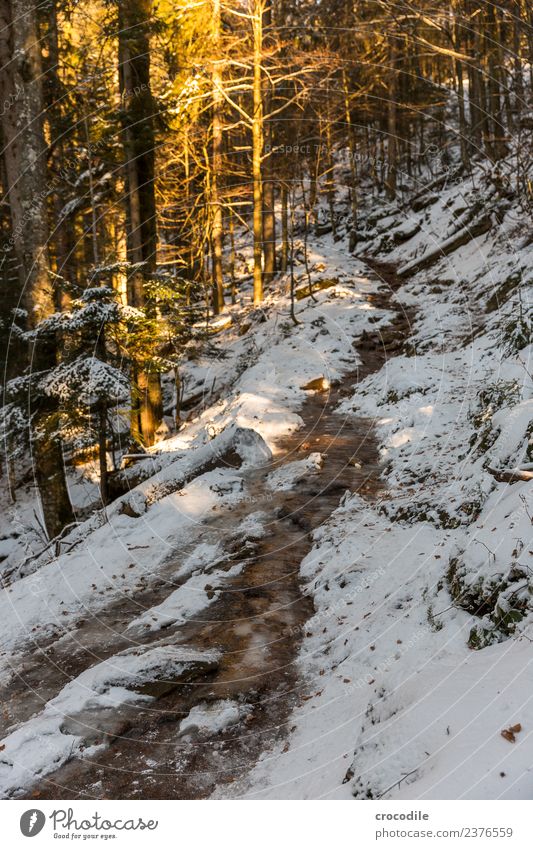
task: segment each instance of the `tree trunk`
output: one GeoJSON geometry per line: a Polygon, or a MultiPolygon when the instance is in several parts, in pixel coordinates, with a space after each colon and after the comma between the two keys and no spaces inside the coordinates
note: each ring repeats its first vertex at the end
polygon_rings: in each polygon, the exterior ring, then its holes
{"type": "Polygon", "coordinates": [[[296,317],[295,310],[295,289],[294,260],[294,228],[295,198],[295,191],[293,186],[290,196],[290,316],[294,325],[298,325],[300,323],[296,317]]]}
{"type": "Polygon", "coordinates": [[[289,250],[288,229],[288,188],[287,184],[284,180],[281,185],[281,216],[282,240],[281,263],[281,270],[284,274],[287,271],[289,250]]]}
{"type": "Polygon", "coordinates": [[[263,35],[263,0],[255,0],[252,22],[253,30],[253,104],[252,127],[252,171],[253,193],[253,249],[254,265],[253,270],[254,288],[253,305],[259,305],[263,299],[263,273],[262,269],[263,237],[263,200],[262,177],[262,160],[264,145],[263,110],[262,95],[262,57],[263,35]]]}
{"type": "Polygon", "coordinates": [[[513,7],[512,34],[512,47],[515,95],[515,110],[519,116],[524,104],[524,94],[523,63],[521,45],[521,31],[522,23],[520,19],[520,0],[514,0],[513,7]]]}
{"type": "Polygon", "coordinates": [[[230,250],[229,265],[231,284],[231,303],[236,305],[237,295],[235,267],[235,242],[234,219],[234,214],[231,206],[228,213],[229,225],[230,250]]]}
{"type": "Polygon", "coordinates": [[[98,412],[98,452],[99,462],[100,484],[100,493],[102,504],[107,505],[109,498],[108,479],[107,456],[107,409],[106,405],[103,401],[98,412]]]}
{"type": "MultiPolygon", "coordinates": [[[[264,170],[263,189],[263,279],[266,284],[270,283],[276,275],[276,238],[275,205],[275,186],[273,178],[273,157],[271,153],[273,136],[272,127],[272,121],[267,119],[264,125],[264,142],[267,146],[268,153],[263,166],[264,170]]],[[[263,16],[263,40],[268,45],[269,35],[272,25],[272,0],[265,0],[263,16]]],[[[271,85],[265,74],[263,82],[263,108],[268,116],[271,106],[272,96],[271,85]]]]}
{"type": "Polygon", "coordinates": [[[350,199],[352,215],[352,227],[355,232],[357,225],[357,185],[356,160],[356,146],[351,116],[349,83],[347,74],[344,68],[342,74],[345,113],[350,161],[350,175],[351,179],[350,194],[350,199]]]}
{"type": "Polygon", "coordinates": [[[274,184],[272,172],[272,161],[270,157],[266,165],[267,176],[263,184],[263,241],[264,263],[264,282],[267,284],[273,280],[276,272],[276,254],[275,250],[276,242],[275,209],[275,197],[274,184]]]}
{"type": "MultiPolygon", "coordinates": [[[[148,30],[153,0],[119,0],[119,73],[124,147],[126,162],[128,237],[127,242],[128,257],[131,263],[143,263],[143,268],[130,274],[128,284],[128,301],[135,308],[146,309],[148,316],[153,315],[154,309],[146,295],[146,283],[156,268],[156,249],[157,241],[155,193],[154,189],[155,143],[153,120],[154,107],[150,86],[150,44],[148,30]]],[[[148,446],[154,443],[156,430],[162,419],[161,383],[159,374],[142,363],[133,369],[132,415],[132,435],[148,446]]]]}
{"type": "MultiPolygon", "coordinates": [[[[9,98],[10,108],[3,111],[2,120],[4,147],[3,154],[11,219],[13,244],[17,259],[20,290],[23,303],[27,311],[27,323],[30,330],[55,311],[54,295],[49,272],[47,249],[48,243],[46,149],[42,123],[43,110],[42,71],[35,3],[28,0],[0,0],[0,24],[1,102],[9,98]]],[[[57,433],[59,412],[52,402],[34,395],[28,398],[34,473],[40,496],[45,527],[50,538],[57,536],[74,518],[67,487],[61,446],[57,433]]],[[[37,341],[30,352],[32,372],[46,371],[56,364],[55,343],[37,341]]]]}
{"type": "Polygon", "coordinates": [[[503,121],[502,101],[500,87],[500,70],[501,66],[499,46],[497,40],[499,36],[497,22],[494,9],[489,2],[486,7],[487,22],[485,32],[485,44],[488,57],[488,97],[487,101],[490,118],[491,138],[490,145],[494,159],[498,160],[504,157],[507,151],[505,140],[505,127],[503,121]]]}
{"type": "Polygon", "coordinates": [[[222,171],[222,112],[223,96],[221,90],[221,75],[219,63],[220,41],[220,0],[213,0],[213,43],[214,56],[212,76],[212,96],[213,100],[212,115],[212,132],[211,193],[213,210],[212,217],[212,262],[213,284],[213,304],[215,314],[220,313],[224,307],[223,272],[222,260],[223,252],[223,209],[221,204],[219,187],[222,171]]]}
{"type": "Polygon", "coordinates": [[[461,159],[464,166],[468,169],[470,164],[469,159],[468,130],[466,121],[464,92],[463,71],[462,63],[457,59],[455,62],[455,71],[457,84],[459,119],[460,148],[461,152],[461,159]]]}
{"type": "Polygon", "coordinates": [[[387,120],[387,173],[385,182],[385,186],[388,197],[392,200],[396,198],[397,184],[397,159],[398,155],[397,134],[397,89],[396,46],[394,40],[391,41],[389,56],[390,57],[388,101],[387,120]]]}
{"type": "MultiPolygon", "coordinates": [[[[332,230],[333,238],[336,239],[336,218],[335,195],[334,162],[332,147],[333,147],[331,129],[331,122],[328,115],[326,122],[326,178],[325,185],[328,204],[330,221],[332,230]]],[[[328,90],[328,106],[329,104],[329,88],[328,90]]]]}
{"type": "MultiPolygon", "coordinates": [[[[470,164],[468,129],[466,118],[463,72],[463,64],[457,57],[454,61],[454,66],[457,88],[459,124],[461,159],[464,166],[468,169],[470,164]]],[[[461,28],[459,24],[458,17],[461,9],[456,7],[454,11],[455,13],[454,38],[454,47],[457,52],[461,52],[463,45],[461,37],[461,28]]]]}
{"type": "MultiPolygon", "coordinates": [[[[59,0],[52,0],[47,9],[43,9],[40,13],[42,17],[41,32],[46,49],[46,57],[43,61],[45,113],[50,141],[53,151],[51,166],[55,174],[61,173],[62,164],[69,155],[65,142],[64,99],[59,73],[60,60],[58,13],[59,0]]],[[[54,179],[52,183],[53,187],[53,230],[50,234],[50,244],[49,253],[52,253],[51,262],[55,259],[55,272],[70,284],[77,284],[77,271],[75,259],[75,240],[73,214],[61,216],[67,198],[64,188],[64,182],[54,179]]],[[[71,298],[64,285],[57,280],[56,293],[56,304],[58,309],[68,308],[71,298]]]]}

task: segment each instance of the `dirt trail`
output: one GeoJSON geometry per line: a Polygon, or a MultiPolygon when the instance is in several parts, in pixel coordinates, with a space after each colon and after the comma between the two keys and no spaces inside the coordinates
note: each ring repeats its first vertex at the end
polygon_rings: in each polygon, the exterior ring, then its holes
{"type": "MultiPolygon", "coordinates": [[[[242,572],[213,586],[213,603],[193,620],[147,637],[142,643],[162,641],[222,650],[219,668],[192,683],[154,682],[155,702],[66,720],[64,730],[81,732],[89,745],[106,740],[109,746],[82,760],[74,759],[33,786],[27,796],[46,798],[205,798],[250,770],[260,754],[287,733],[292,707],[306,695],[306,682],[300,679],[294,662],[313,606],[299,579],[299,564],[312,547],[311,531],[322,524],[336,508],[345,490],[357,491],[365,497],[374,498],[382,484],[372,420],[342,416],[335,412],[342,397],[352,394],[353,386],[400,350],[409,332],[410,316],[398,310],[390,325],[373,335],[367,334],[353,343],[363,363],[343,378],[342,384],[309,396],[300,412],[305,426],[279,444],[275,468],[318,451],[326,457],[320,473],[307,477],[288,492],[270,493],[264,481],[271,468],[242,472],[247,500],[206,522],[205,539],[213,535],[234,543],[234,555],[228,566],[243,562],[242,572]],[[221,699],[230,700],[239,707],[241,719],[218,734],[199,732],[179,737],[179,724],[196,704],[205,703],[217,708],[221,699]],[[234,533],[247,514],[262,511],[266,536],[246,540],[234,533]]],[[[133,599],[119,602],[39,653],[27,666],[19,683],[13,684],[7,695],[9,716],[29,716],[78,672],[133,643],[125,628],[141,610],[159,603],[177,586],[166,581],[183,559],[182,553],[168,561],[158,582],[133,599]]],[[[369,299],[379,307],[390,307],[390,294],[397,285],[393,267],[366,261],[385,284],[369,299]]]]}

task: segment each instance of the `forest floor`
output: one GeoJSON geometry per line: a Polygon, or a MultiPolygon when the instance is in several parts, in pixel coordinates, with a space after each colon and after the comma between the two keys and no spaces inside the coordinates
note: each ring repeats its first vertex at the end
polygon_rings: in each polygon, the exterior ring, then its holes
{"type": "MultiPolygon", "coordinates": [[[[43,798],[126,798],[204,798],[250,772],[261,752],[286,737],[287,723],[295,705],[308,699],[306,682],[299,679],[295,662],[306,624],[314,609],[310,595],[303,592],[298,566],[312,548],[312,533],[332,514],[345,492],[357,491],[370,500],[381,490],[379,455],[372,420],[339,414],[337,406],[359,380],[382,367],[386,356],[385,348],[362,345],[357,337],[352,341],[362,360],[358,368],[322,390],[311,391],[299,412],[303,424],[291,435],[277,442],[275,459],[268,466],[241,473],[247,500],[203,523],[202,537],[215,536],[224,550],[231,551],[225,573],[218,575],[213,591],[217,595],[203,617],[166,629],[164,642],[222,653],[216,668],[194,678],[191,684],[154,682],[158,706],[133,704],[109,713],[88,710],[65,723],[84,733],[87,746],[105,737],[113,743],[95,758],[72,759],[30,789],[43,798]],[[251,514],[261,514],[261,536],[241,532],[251,514]],[[303,464],[307,456],[313,458],[290,488],[292,463],[303,464]],[[273,474],[284,484],[276,491],[267,485],[273,474]]],[[[129,646],[131,612],[114,604],[98,613],[98,628],[105,622],[115,635],[114,652],[129,646]]],[[[87,657],[80,653],[73,669],[72,658],[83,636],[83,627],[78,629],[75,646],[64,640],[50,646],[47,655],[72,677],[87,666],[87,657]]],[[[392,292],[390,271],[376,293],[367,295],[369,302],[387,310],[392,292]]],[[[400,310],[390,327],[396,341],[408,333],[408,319],[400,310]]],[[[168,595],[168,585],[162,585],[141,601],[148,608],[164,602],[168,595]]],[[[164,568],[175,572],[180,559],[171,555],[164,568]]],[[[151,691],[143,681],[143,693],[151,691]]]]}
{"type": "MultiPolygon", "coordinates": [[[[150,568],[150,555],[130,594],[105,587],[112,599],[97,599],[93,610],[82,596],[90,588],[93,603],[100,581],[79,587],[77,566],[59,571],[72,599],[72,610],[51,611],[52,600],[47,592],[43,617],[42,569],[12,584],[6,595],[28,588],[37,605],[29,613],[36,625],[21,622],[18,605],[6,600],[25,647],[6,659],[2,732],[18,743],[18,761],[2,757],[10,792],[47,797],[202,797],[250,770],[263,748],[286,734],[286,723],[295,704],[306,695],[294,664],[307,620],[314,610],[311,595],[302,588],[298,566],[312,547],[312,531],[327,519],[347,491],[362,490],[369,498],[380,485],[379,455],[371,420],[338,414],[337,407],[356,382],[383,365],[385,351],[360,345],[359,333],[348,336],[344,327],[335,327],[348,358],[338,370],[305,338],[301,379],[290,365],[287,372],[292,383],[318,379],[318,389],[297,390],[298,418],[276,403],[260,417],[272,439],[274,457],[254,457],[252,464],[227,451],[214,468],[198,477],[221,498],[189,516],[176,498],[187,499],[187,486],[166,497],[165,531],[175,523],[177,510],[186,521],[188,540],[172,541],[156,570],[150,568]],[[133,650],[137,656],[171,646],[192,648],[198,653],[179,670],[156,659],[137,680],[133,674],[125,683],[126,693],[115,693],[117,658],[133,650]],[[106,668],[103,684],[87,670],[106,668]],[[92,698],[93,690],[103,690],[104,699],[92,698]],[[63,614],[70,620],[61,628],[63,614]]],[[[392,290],[371,272],[362,281],[368,292],[353,291],[351,280],[339,290],[305,299],[312,336],[319,334],[329,319],[326,299],[331,303],[334,325],[339,301],[354,300],[365,327],[367,307],[385,317],[392,290]]],[[[120,543],[128,552],[147,548],[145,527],[139,546],[123,532],[124,514],[119,512],[97,532],[102,536],[91,559],[99,562],[106,546],[120,543]]],[[[266,364],[276,396],[275,372],[287,358],[282,351],[266,364]]],[[[128,529],[145,518],[127,516],[128,529]]],[[[58,608],[65,608],[65,592],[58,591],[58,608]]],[[[264,402],[252,399],[253,418],[264,402]]],[[[201,503],[204,493],[191,493],[201,503]]]]}
{"type": "MultiPolygon", "coordinates": [[[[314,296],[296,301],[298,324],[290,322],[286,279],[278,283],[259,312],[244,304],[228,309],[232,324],[213,335],[210,348],[183,366],[187,395],[206,394],[178,434],[160,442],[146,463],[147,473],[106,511],[87,517],[58,552],[28,553],[17,536],[4,535],[5,565],[12,577],[0,601],[2,711],[1,794],[7,797],[153,798],[254,797],[267,798],[484,797],[530,798],[533,788],[533,728],[527,723],[533,691],[533,668],[527,599],[533,506],[529,483],[497,483],[486,465],[512,468],[529,459],[532,398],[531,349],[510,325],[525,297],[532,252],[519,222],[505,218],[427,271],[405,275],[403,269],[456,230],[459,205],[471,203],[470,184],[446,188],[418,213],[384,207],[360,238],[356,257],[349,255],[346,238],[314,237],[309,245],[314,296]],[[512,742],[500,731],[519,724],[512,742]]],[[[32,491],[11,510],[23,532],[32,518],[32,491]]],[[[308,277],[300,266],[297,283],[304,296],[308,277]]]]}

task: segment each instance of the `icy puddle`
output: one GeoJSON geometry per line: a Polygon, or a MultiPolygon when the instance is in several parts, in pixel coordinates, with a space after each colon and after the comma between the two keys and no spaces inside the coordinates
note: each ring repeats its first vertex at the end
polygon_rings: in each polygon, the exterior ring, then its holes
{"type": "MultiPolygon", "coordinates": [[[[20,719],[24,709],[29,721],[17,728],[5,742],[15,744],[26,734],[29,753],[40,723],[63,710],[48,727],[50,747],[28,795],[53,798],[203,798],[248,772],[263,751],[285,734],[292,706],[308,694],[294,663],[313,606],[299,578],[299,565],[312,546],[312,532],[336,509],[346,489],[373,498],[380,488],[378,458],[372,420],[342,417],[334,411],[356,381],[380,367],[390,351],[407,332],[409,319],[401,315],[381,334],[354,344],[364,364],[344,378],[341,385],[310,393],[300,413],[305,426],[279,444],[275,460],[265,468],[234,471],[242,480],[245,496],[238,504],[216,512],[201,528],[201,544],[170,559],[155,584],[104,611],[48,647],[46,689],[31,692],[32,678],[42,689],[43,655],[25,670],[24,686],[14,685],[8,694],[13,704],[12,713],[20,719]],[[107,688],[90,698],[64,702],[65,691],[87,677],[109,675],[119,658],[128,657],[133,643],[138,658],[154,652],[192,652],[197,661],[191,669],[142,665],[143,672],[120,684],[123,699],[110,705],[107,688]]],[[[0,776],[5,789],[17,796],[9,744],[2,753],[0,776]]],[[[372,299],[388,307],[388,288],[372,299]]]]}

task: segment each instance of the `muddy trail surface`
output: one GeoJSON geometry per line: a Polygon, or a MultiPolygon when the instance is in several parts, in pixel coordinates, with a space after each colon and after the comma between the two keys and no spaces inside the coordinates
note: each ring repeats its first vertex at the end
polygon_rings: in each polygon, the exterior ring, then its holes
{"type": "MultiPolygon", "coordinates": [[[[220,541],[225,552],[224,563],[212,572],[203,569],[211,604],[186,622],[132,637],[129,625],[143,611],[161,603],[178,585],[170,579],[188,552],[181,551],[171,556],[152,584],[79,623],[72,632],[31,653],[19,675],[4,694],[4,726],[30,718],[69,681],[86,669],[129,647],[171,644],[219,652],[218,662],[191,680],[156,680],[143,685],[142,693],[154,698],[108,710],[96,710],[64,718],[62,731],[81,737],[88,751],[36,781],[25,797],[59,799],[207,798],[248,773],[262,753],[289,733],[292,708],[307,696],[306,681],[300,678],[295,660],[314,606],[299,577],[299,564],[312,548],[312,531],[325,522],[348,489],[373,500],[382,486],[373,421],[335,413],[341,399],[352,394],[355,384],[402,350],[409,333],[412,315],[397,308],[390,325],[353,340],[361,364],[338,384],[310,394],[300,411],[303,426],[278,444],[276,456],[268,468],[239,471],[247,498],[213,516],[202,526],[202,541],[220,541]],[[322,467],[295,484],[291,490],[271,492],[266,483],[268,473],[314,452],[322,454],[322,467]],[[240,529],[251,513],[261,516],[261,532],[240,529]]],[[[378,308],[391,308],[390,296],[398,286],[393,267],[363,258],[381,284],[368,298],[378,308]]]]}

